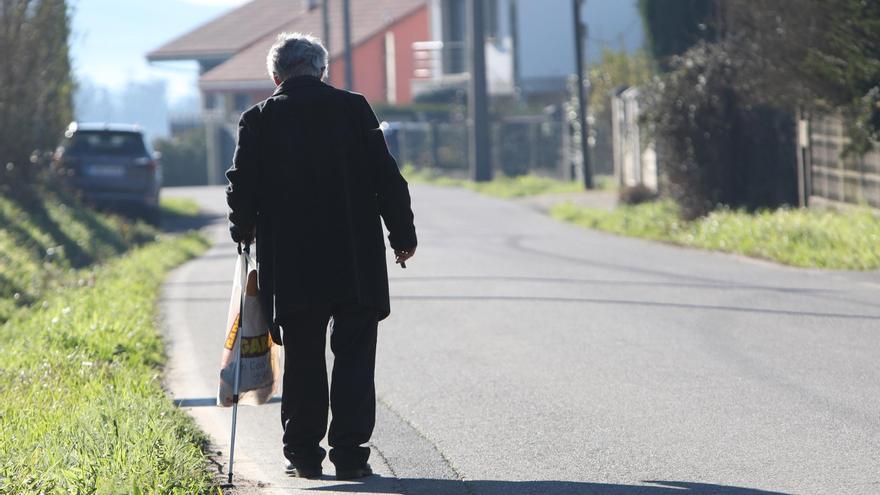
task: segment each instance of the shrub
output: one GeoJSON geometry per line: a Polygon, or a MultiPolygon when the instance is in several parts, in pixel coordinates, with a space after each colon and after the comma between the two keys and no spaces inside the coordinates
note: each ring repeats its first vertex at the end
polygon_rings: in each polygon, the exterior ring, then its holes
{"type": "Polygon", "coordinates": [[[634,186],[627,186],[620,189],[618,197],[620,203],[628,205],[635,205],[657,200],[658,196],[657,192],[642,184],[634,186]]]}
{"type": "Polygon", "coordinates": [[[155,149],[162,153],[163,181],[166,186],[178,186],[203,185],[207,184],[207,150],[205,142],[206,138],[204,127],[198,127],[187,131],[178,136],[165,139],[157,139],[154,144],[155,149]]]}
{"type": "Polygon", "coordinates": [[[742,63],[728,56],[723,44],[708,44],[702,43],[674,60],[676,70],[657,80],[647,93],[647,120],[654,128],[669,194],[680,205],[683,218],[690,219],[705,215],[720,205],[751,210],[779,206],[796,201],[796,164],[794,123],[790,114],[767,106],[753,105],[746,85],[740,84],[741,77],[747,70],[742,63]]]}

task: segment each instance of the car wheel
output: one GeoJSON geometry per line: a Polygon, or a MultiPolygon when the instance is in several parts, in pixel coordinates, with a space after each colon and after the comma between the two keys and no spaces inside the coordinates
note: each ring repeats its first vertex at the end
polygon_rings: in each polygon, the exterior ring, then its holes
{"type": "Polygon", "coordinates": [[[161,224],[161,209],[158,207],[151,207],[146,209],[143,216],[144,221],[155,227],[159,227],[161,224]]]}

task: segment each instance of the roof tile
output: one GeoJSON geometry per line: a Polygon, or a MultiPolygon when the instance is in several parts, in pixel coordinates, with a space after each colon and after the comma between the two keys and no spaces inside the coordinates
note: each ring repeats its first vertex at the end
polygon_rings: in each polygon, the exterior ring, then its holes
{"type": "MultiPolygon", "coordinates": [[[[321,8],[307,12],[300,10],[298,15],[281,25],[264,32],[262,36],[230,59],[203,75],[200,80],[202,85],[229,83],[265,82],[270,85],[266,68],[266,55],[280,32],[302,32],[321,36],[323,30],[321,8]]],[[[395,23],[413,13],[426,4],[426,0],[351,0],[352,44],[356,46],[366,41],[389,25],[395,23]]],[[[330,15],[331,33],[329,47],[331,59],[341,55],[343,50],[342,16],[341,2],[332,2],[330,15]]],[[[255,0],[255,2],[272,2],[276,0],[255,0]]]]}
{"type": "MultiPolygon", "coordinates": [[[[303,15],[306,10],[303,3],[289,0],[253,0],[171,41],[147,54],[148,60],[174,60],[232,56],[269,33],[303,15]]],[[[313,9],[312,13],[317,11],[320,18],[320,9],[313,9]]]]}

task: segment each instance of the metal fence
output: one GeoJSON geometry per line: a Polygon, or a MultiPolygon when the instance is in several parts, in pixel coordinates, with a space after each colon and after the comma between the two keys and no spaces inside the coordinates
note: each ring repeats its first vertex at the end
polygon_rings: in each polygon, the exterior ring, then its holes
{"type": "MultiPolygon", "coordinates": [[[[494,122],[490,132],[493,169],[496,174],[515,176],[529,173],[566,179],[570,178],[565,142],[566,138],[566,127],[563,123],[540,116],[521,116],[494,122]]],[[[469,169],[469,144],[468,127],[465,123],[397,122],[390,125],[385,133],[392,153],[402,165],[410,165],[416,168],[431,168],[453,175],[465,175],[469,169]]]]}
{"type": "Polygon", "coordinates": [[[462,124],[421,122],[395,122],[385,132],[390,151],[401,165],[413,166],[418,169],[429,168],[452,173],[460,172],[464,174],[468,169],[468,135],[466,126],[462,124]]]}
{"type": "Polygon", "coordinates": [[[880,209],[880,142],[875,146],[875,150],[864,156],[841,156],[847,142],[843,118],[836,116],[815,116],[802,125],[801,134],[807,134],[809,138],[808,146],[807,189],[811,192],[811,196],[837,202],[856,204],[866,204],[880,209]]]}

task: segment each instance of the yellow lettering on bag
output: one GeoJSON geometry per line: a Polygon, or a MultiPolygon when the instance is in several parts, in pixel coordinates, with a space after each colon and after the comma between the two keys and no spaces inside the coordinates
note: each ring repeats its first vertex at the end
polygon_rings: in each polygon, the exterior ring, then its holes
{"type": "Polygon", "coordinates": [[[239,327],[240,318],[240,314],[236,316],[236,317],[227,335],[227,338],[224,346],[226,349],[231,351],[233,349],[236,337],[239,327]]]}
{"type": "Polygon", "coordinates": [[[245,358],[249,358],[258,357],[264,355],[268,352],[270,347],[269,338],[269,333],[254,337],[242,337],[241,342],[241,355],[245,358]]]}

